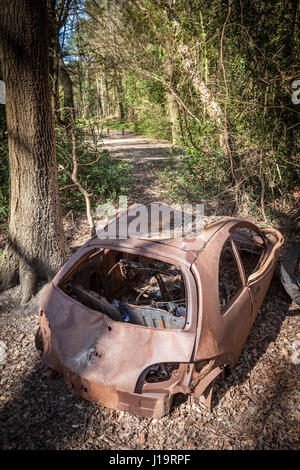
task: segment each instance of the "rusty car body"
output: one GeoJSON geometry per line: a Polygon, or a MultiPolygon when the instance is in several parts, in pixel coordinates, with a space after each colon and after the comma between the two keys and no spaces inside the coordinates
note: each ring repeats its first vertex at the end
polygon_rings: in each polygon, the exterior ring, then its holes
{"type": "Polygon", "coordinates": [[[161,417],[169,412],[174,395],[180,393],[191,395],[196,398],[204,397],[209,407],[214,383],[226,366],[233,367],[237,362],[271,281],[283,236],[274,228],[261,229],[246,220],[225,216],[203,227],[199,235],[189,238],[151,238],[135,237],[104,239],[96,235],[76,252],[57,274],[40,300],[39,333],[43,346],[43,360],[47,366],[62,374],[70,390],[86,399],[107,407],[128,411],[146,417],[161,417]]]}

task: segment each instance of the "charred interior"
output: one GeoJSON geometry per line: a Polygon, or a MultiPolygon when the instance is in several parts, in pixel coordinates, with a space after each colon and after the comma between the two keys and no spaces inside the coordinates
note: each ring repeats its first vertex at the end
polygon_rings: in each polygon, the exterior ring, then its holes
{"type": "Polygon", "coordinates": [[[59,287],[68,295],[89,308],[100,311],[115,321],[124,322],[155,328],[180,330],[185,326],[186,308],[185,287],[183,275],[179,266],[174,265],[148,257],[107,249],[101,249],[91,253],[82,259],[79,264],[75,265],[61,281],[59,287]]]}

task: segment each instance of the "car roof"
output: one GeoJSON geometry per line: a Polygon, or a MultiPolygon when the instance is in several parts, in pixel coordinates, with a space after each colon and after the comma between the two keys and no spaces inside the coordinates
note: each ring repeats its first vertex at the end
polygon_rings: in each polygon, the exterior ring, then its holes
{"type": "Polygon", "coordinates": [[[244,220],[232,217],[216,216],[198,218],[193,216],[192,212],[184,212],[175,207],[168,206],[161,203],[157,202],[145,205],[136,205],[132,206],[115,217],[104,227],[96,234],[89,244],[93,245],[98,244],[97,239],[103,240],[105,233],[109,233],[110,228],[115,224],[116,236],[113,244],[126,246],[125,239],[129,245],[140,244],[138,240],[153,244],[163,245],[168,252],[168,247],[188,252],[196,256],[206,245],[217,232],[229,222],[234,222],[239,223],[244,220]],[[139,224],[144,226],[138,235],[129,234],[128,238],[123,236],[125,227],[126,234],[132,223],[135,227],[139,224]],[[188,230],[191,226],[194,231],[183,232],[183,220],[188,220],[188,230]],[[170,223],[170,214],[173,214],[172,218],[170,223]],[[161,216],[157,217],[160,212],[161,216]],[[180,236],[176,236],[179,232],[180,236]]]}

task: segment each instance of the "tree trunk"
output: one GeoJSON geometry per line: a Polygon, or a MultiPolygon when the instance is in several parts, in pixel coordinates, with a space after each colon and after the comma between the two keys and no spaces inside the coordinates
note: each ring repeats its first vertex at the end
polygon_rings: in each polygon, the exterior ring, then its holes
{"type": "Polygon", "coordinates": [[[97,119],[99,123],[102,117],[103,119],[103,113],[102,109],[100,93],[100,89],[99,82],[97,74],[96,75],[96,84],[97,102],[97,119]]]}
{"type": "Polygon", "coordinates": [[[122,78],[118,72],[115,73],[116,93],[116,99],[118,104],[119,118],[122,123],[126,120],[126,113],[124,103],[124,91],[122,82],[122,78]]]}
{"type": "Polygon", "coordinates": [[[56,0],[47,0],[48,16],[48,37],[49,59],[49,71],[51,86],[52,96],[52,100],[53,114],[58,113],[58,117],[60,117],[59,112],[59,106],[58,73],[58,54],[59,44],[58,42],[59,28],[57,24],[56,13],[56,0]]]}
{"type": "MultiPolygon", "coordinates": [[[[95,227],[91,212],[91,203],[90,198],[91,196],[88,192],[80,183],[78,179],[78,173],[79,165],[77,159],[77,142],[76,135],[75,112],[74,101],[73,84],[68,70],[64,63],[62,55],[59,60],[59,77],[63,88],[65,112],[65,123],[67,132],[71,138],[72,142],[72,150],[73,172],[69,175],[79,190],[85,198],[87,217],[91,230],[91,236],[95,235],[95,227]]],[[[88,74],[89,90],[90,88],[90,80],[88,74]]]]}
{"type": "MultiPolygon", "coordinates": [[[[178,137],[180,133],[180,127],[178,119],[179,115],[178,103],[175,98],[173,93],[169,90],[167,92],[167,99],[169,115],[172,128],[172,145],[178,144],[178,137]]],[[[174,70],[173,61],[171,55],[172,54],[171,50],[170,41],[167,41],[167,53],[164,66],[165,67],[166,79],[167,83],[173,87],[174,83],[173,84],[174,78],[174,70]]]]}
{"type": "Polygon", "coordinates": [[[79,104],[78,102],[79,108],[79,117],[82,118],[83,116],[83,106],[84,108],[83,101],[83,96],[82,79],[81,60],[81,56],[80,58],[77,62],[78,77],[79,89],[79,104]]]}
{"type": "Polygon", "coordinates": [[[73,85],[68,70],[65,65],[63,58],[60,55],[59,62],[59,79],[63,89],[64,99],[64,113],[63,111],[64,118],[67,123],[73,124],[75,117],[75,109],[74,102],[73,85]]]}
{"type": "Polygon", "coordinates": [[[105,86],[106,102],[106,116],[109,116],[111,112],[111,105],[110,101],[109,88],[108,81],[106,75],[104,77],[105,86]]]}
{"type": "Polygon", "coordinates": [[[106,107],[104,95],[104,88],[103,77],[103,73],[101,73],[100,80],[101,78],[101,83],[100,81],[101,87],[101,97],[102,115],[102,116],[103,121],[106,115],[106,107]]]}
{"type": "Polygon", "coordinates": [[[202,103],[203,107],[207,113],[210,118],[219,126],[219,140],[220,146],[224,154],[228,156],[229,137],[226,128],[224,128],[224,118],[222,110],[218,102],[214,98],[212,94],[203,79],[200,78],[197,68],[193,63],[189,56],[189,51],[187,46],[182,45],[179,47],[182,57],[182,64],[184,69],[190,78],[195,90],[198,94],[199,98],[202,103]]]}
{"type": "Polygon", "coordinates": [[[65,260],[65,247],[59,199],[53,116],[52,117],[48,59],[47,14],[46,0],[35,1],[31,0],[0,0],[0,53],[3,69],[3,77],[6,84],[6,108],[9,151],[10,185],[9,243],[6,249],[6,255],[0,269],[0,285],[3,290],[20,280],[23,302],[27,301],[34,292],[37,279],[51,279],[65,260]]]}

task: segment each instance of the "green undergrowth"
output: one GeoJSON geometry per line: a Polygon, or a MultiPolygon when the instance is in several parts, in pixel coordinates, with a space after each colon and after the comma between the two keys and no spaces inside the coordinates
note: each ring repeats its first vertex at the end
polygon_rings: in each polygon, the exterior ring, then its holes
{"type": "MultiPolygon", "coordinates": [[[[80,183],[91,195],[91,204],[92,210],[94,213],[99,203],[110,201],[111,203],[115,203],[120,195],[126,195],[130,190],[133,181],[132,170],[132,165],[118,159],[111,159],[108,151],[102,149],[101,144],[94,144],[88,141],[85,134],[77,129],[77,149],[76,153],[79,166],[78,169],[78,179],[80,183]]],[[[71,211],[77,214],[85,211],[85,200],[83,195],[73,183],[70,175],[73,169],[72,154],[72,143],[70,138],[66,138],[65,133],[57,132],[57,156],[59,172],[59,181],[61,202],[63,213],[65,214],[71,211]]]]}
{"type": "Polygon", "coordinates": [[[125,130],[137,133],[153,139],[171,141],[171,136],[170,123],[162,115],[160,116],[155,115],[148,110],[144,110],[140,118],[133,120],[124,122],[117,118],[105,118],[103,128],[111,130],[125,130]]]}

